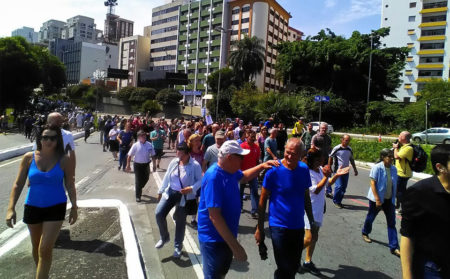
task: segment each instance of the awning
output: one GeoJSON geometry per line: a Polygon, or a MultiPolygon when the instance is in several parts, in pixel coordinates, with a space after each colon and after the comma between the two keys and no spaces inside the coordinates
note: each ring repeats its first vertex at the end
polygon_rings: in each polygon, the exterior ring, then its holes
{"type": "Polygon", "coordinates": [[[201,96],[202,94],[202,92],[200,91],[180,91],[178,92],[184,96],[201,96]]]}
{"type": "Polygon", "coordinates": [[[205,94],[202,99],[207,100],[212,100],[213,99],[213,95],[211,94],[205,94]]]}

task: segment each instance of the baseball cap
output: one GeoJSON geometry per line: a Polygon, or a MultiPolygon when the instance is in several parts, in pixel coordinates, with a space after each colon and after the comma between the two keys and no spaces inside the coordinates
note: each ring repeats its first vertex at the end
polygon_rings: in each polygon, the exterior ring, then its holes
{"type": "Polygon", "coordinates": [[[215,137],[216,138],[225,138],[225,134],[224,131],[220,130],[216,132],[215,137]]]}
{"type": "Polygon", "coordinates": [[[220,147],[219,152],[219,156],[222,156],[230,154],[246,155],[250,153],[250,150],[241,148],[241,147],[237,141],[233,140],[228,140],[230,141],[227,141],[220,147]]]}

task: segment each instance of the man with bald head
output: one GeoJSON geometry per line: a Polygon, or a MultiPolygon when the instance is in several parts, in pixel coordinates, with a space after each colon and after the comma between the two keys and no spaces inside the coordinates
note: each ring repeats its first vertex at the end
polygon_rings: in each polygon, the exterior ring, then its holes
{"type": "Polygon", "coordinates": [[[57,112],[53,112],[48,115],[47,120],[47,124],[54,126],[60,127],[63,139],[64,151],[69,154],[70,160],[73,164],[74,168],[76,164],[75,150],[75,146],[72,133],[69,131],[65,130],[61,128],[63,124],[64,120],[63,116],[59,113],[57,112]]]}
{"type": "Polygon", "coordinates": [[[414,152],[410,142],[412,136],[408,131],[404,131],[400,133],[397,142],[393,143],[395,162],[395,166],[397,169],[398,178],[397,185],[397,202],[396,209],[400,208],[403,202],[403,196],[406,190],[408,180],[412,175],[412,171],[410,166],[410,162],[412,161],[414,152]]]}

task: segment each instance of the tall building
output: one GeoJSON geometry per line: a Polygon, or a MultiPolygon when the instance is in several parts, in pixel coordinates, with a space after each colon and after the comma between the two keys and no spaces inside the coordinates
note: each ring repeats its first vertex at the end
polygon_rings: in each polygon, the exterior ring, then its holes
{"type": "Polygon", "coordinates": [[[12,31],[11,36],[20,36],[24,38],[30,43],[37,43],[38,41],[38,32],[36,32],[35,33],[34,28],[27,27],[23,27],[12,31]]]}
{"type": "Polygon", "coordinates": [[[449,63],[443,61],[449,61],[448,51],[446,51],[446,43],[449,39],[450,34],[446,31],[447,27],[448,9],[448,1],[436,0],[412,1],[383,0],[382,7],[382,12],[381,27],[390,27],[390,35],[383,39],[382,44],[387,47],[406,47],[410,48],[410,52],[406,60],[406,65],[401,78],[402,84],[395,93],[396,97],[393,101],[407,102],[414,101],[427,82],[434,78],[447,80],[449,77],[449,63]]]}
{"type": "Polygon", "coordinates": [[[150,38],[151,37],[151,33],[152,27],[150,24],[149,26],[145,26],[143,30],[143,36],[146,37],[150,38]]]}
{"type": "Polygon", "coordinates": [[[133,29],[134,23],[133,21],[121,18],[117,15],[111,13],[107,13],[104,28],[104,38],[106,42],[111,43],[118,43],[122,37],[123,38],[133,36],[133,29]]]}
{"type": "Polygon", "coordinates": [[[39,32],[38,41],[42,43],[47,43],[52,39],[54,39],[61,38],[62,32],[64,28],[65,23],[61,21],[55,20],[50,20],[48,21],[43,23],[42,27],[41,27],[39,32]]]}
{"type": "Polygon", "coordinates": [[[245,36],[251,37],[255,36],[261,39],[265,48],[264,68],[261,74],[257,75],[255,81],[256,86],[261,90],[265,91],[274,90],[278,90],[283,87],[282,81],[275,79],[275,70],[276,60],[278,53],[274,47],[280,42],[288,41],[289,21],[291,16],[276,0],[229,0],[231,15],[228,19],[231,24],[231,42],[240,40],[245,36]]]}
{"type": "Polygon", "coordinates": [[[185,0],[179,0],[177,1],[172,1],[171,3],[157,7],[152,10],[152,26],[146,29],[146,32],[150,32],[151,42],[150,67],[150,71],[166,71],[175,72],[176,64],[176,58],[178,39],[179,11],[181,4],[189,2],[185,0]]]}
{"type": "Polygon", "coordinates": [[[138,82],[138,72],[141,71],[148,70],[150,58],[150,38],[142,36],[136,35],[134,36],[120,39],[119,48],[119,69],[124,69],[129,70],[129,76],[128,80],[124,79],[119,81],[118,86],[118,91],[123,87],[131,86],[136,87],[138,82]]]}
{"type": "Polygon", "coordinates": [[[304,34],[303,32],[294,28],[290,26],[288,28],[288,41],[292,42],[297,41],[301,41],[304,34]]]}
{"type": "Polygon", "coordinates": [[[68,19],[64,26],[64,29],[62,30],[61,37],[63,39],[72,39],[78,41],[82,41],[96,43],[101,41],[101,30],[96,29],[96,25],[93,18],[88,17],[79,15],[68,19]]]}

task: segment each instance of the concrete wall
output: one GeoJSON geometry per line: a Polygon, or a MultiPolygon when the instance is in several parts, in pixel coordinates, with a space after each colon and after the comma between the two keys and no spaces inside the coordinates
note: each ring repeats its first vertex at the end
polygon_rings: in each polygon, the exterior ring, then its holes
{"type": "MultiPolygon", "coordinates": [[[[253,4],[252,25],[251,29],[252,31],[252,36],[255,36],[263,40],[263,45],[266,46],[267,42],[268,21],[269,7],[268,3],[264,2],[256,2],[253,4]]],[[[256,76],[255,82],[257,87],[261,89],[264,88],[265,73],[262,70],[261,74],[256,76]]]]}

